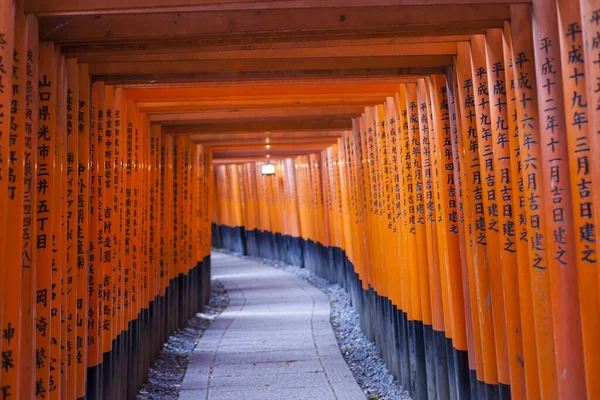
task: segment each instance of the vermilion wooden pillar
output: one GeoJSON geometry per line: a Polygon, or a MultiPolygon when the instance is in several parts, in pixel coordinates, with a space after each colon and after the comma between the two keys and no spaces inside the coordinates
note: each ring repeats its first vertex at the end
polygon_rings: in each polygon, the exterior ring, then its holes
{"type": "Polygon", "coordinates": [[[23,286],[22,248],[24,243],[22,232],[24,211],[22,205],[24,198],[24,167],[26,146],[25,135],[26,104],[25,99],[25,74],[27,39],[26,17],[23,12],[23,3],[17,1],[15,19],[5,27],[12,30],[8,41],[14,40],[14,48],[4,44],[14,52],[7,71],[13,71],[1,78],[5,84],[3,91],[8,95],[9,102],[3,105],[1,112],[10,116],[5,126],[0,125],[0,146],[3,150],[0,163],[0,191],[4,190],[0,196],[5,196],[0,205],[5,208],[1,213],[6,212],[5,221],[0,215],[0,235],[5,236],[0,241],[0,247],[5,246],[0,252],[0,262],[4,264],[4,274],[0,273],[1,278],[4,282],[4,299],[0,293],[1,310],[4,315],[0,319],[0,332],[7,332],[0,339],[1,356],[0,381],[4,391],[3,396],[19,396],[21,392],[22,379],[20,375],[23,361],[21,347],[25,345],[21,328],[23,304],[21,297],[23,286]]]}
{"type": "MultiPolygon", "coordinates": [[[[575,239],[574,235],[568,233],[573,223],[571,188],[569,184],[570,168],[576,168],[576,165],[570,165],[569,161],[563,84],[559,33],[555,1],[541,1],[533,3],[533,37],[537,85],[540,139],[538,144],[541,148],[541,163],[542,194],[545,200],[540,211],[540,218],[547,220],[545,235],[547,239],[548,271],[551,283],[555,349],[556,353],[556,372],[559,398],[566,396],[585,397],[585,377],[583,361],[583,348],[581,332],[581,319],[579,302],[575,239]],[[565,375],[564,370],[573,373],[565,375]]],[[[584,218],[588,210],[584,209],[582,214],[584,218]]]]}
{"type": "Polygon", "coordinates": [[[20,354],[21,368],[19,375],[20,396],[27,398],[35,397],[36,383],[36,335],[35,322],[36,300],[36,242],[35,237],[36,227],[35,223],[36,215],[36,176],[35,165],[37,154],[37,144],[38,120],[35,116],[38,109],[39,94],[35,89],[35,83],[38,78],[38,27],[37,18],[31,15],[26,18],[25,26],[26,32],[26,47],[24,67],[25,85],[25,94],[24,98],[25,118],[23,122],[23,132],[25,147],[23,172],[24,183],[23,212],[23,239],[22,256],[21,333],[22,337],[20,354]]]}
{"type": "Polygon", "coordinates": [[[543,190],[540,125],[537,103],[534,50],[531,22],[531,11],[529,6],[515,7],[510,9],[513,17],[510,23],[512,55],[515,80],[517,119],[520,128],[519,135],[519,146],[521,150],[521,172],[523,180],[531,281],[533,300],[536,341],[541,393],[542,398],[555,398],[557,391],[557,381],[555,365],[555,344],[553,338],[553,321],[550,282],[548,267],[549,263],[547,251],[549,238],[547,237],[546,220],[541,214],[544,209],[546,201],[543,190]]]}
{"type": "Polygon", "coordinates": [[[568,149],[569,176],[573,218],[570,234],[573,235],[575,244],[574,257],[577,268],[578,295],[581,314],[581,327],[587,395],[590,399],[600,396],[600,382],[593,378],[598,370],[600,357],[600,343],[596,339],[600,334],[600,321],[594,317],[600,310],[600,299],[597,294],[598,282],[598,271],[597,234],[593,233],[598,226],[594,221],[598,214],[598,204],[593,202],[594,189],[600,184],[593,170],[593,150],[590,139],[593,135],[592,124],[593,116],[597,115],[598,109],[591,104],[593,97],[588,95],[588,81],[591,77],[587,69],[586,58],[595,56],[585,51],[583,30],[587,23],[583,25],[580,3],[558,0],[556,10],[558,17],[558,33],[560,44],[560,57],[561,61],[566,140],[568,149]]]}

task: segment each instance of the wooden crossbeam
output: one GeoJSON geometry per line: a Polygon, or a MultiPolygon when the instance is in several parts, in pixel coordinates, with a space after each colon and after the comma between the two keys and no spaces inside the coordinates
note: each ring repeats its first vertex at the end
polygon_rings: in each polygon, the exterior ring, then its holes
{"type": "Polygon", "coordinates": [[[48,0],[26,0],[25,5],[26,12],[41,15],[68,15],[81,14],[152,13],[158,10],[179,12],[188,11],[248,10],[261,10],[277,8],[343,7],[384,6],[400,6],[430,4],[468,4],[513,3],[531,3],[530,0],[400,0],[338,0],[334,2],[326,0],[256,0],[252,1],[208,0],[131,0],[127,1],[113,0],[107,0],[100,2],[91,2],[79,0],[64,0],[59,2],[48,0]]]}
{"type": "MultiPolygon", "coordinates": [[[[295,37],[288,37],[284,35],[266,35],[262,34],[217,38],[212,36],[207,38],[191,38],[172,40],[145,40],[133,42],[85,43],[66,44],[61,46],[62,53],[72,57],[76,57],[82,62],[97,62],[97,60],[116,61],[121,57],[126,57],[126,60],[137,57],[155,55],[200,52],[206,57],[215,52],[224,54],[250,52],[254,54],[271,50],[285,51],[290,49],[296,51],[334,48],[341,51],[360,47],[370,52],[377,51],[377,46],[385,46],[391,48],[398,46],[399,54],[410,49],[409,45],[419,44],[423,45],[436,44],[446,45],[458,42],[471,40],[469,35],[402,36],[397,36],[377,34],[360,38],[346,39],[330,39],[311,36],[295,37]]],[[[369,55],[377,53],[363,53],[363,55],[369,55]]]]}
{"type": "Polygon", "coordinates": [[[179,125],[173,126],[167,125],[163,126],[163,132],[176,135],[186,135],[204,133],[213,133],[252,132],[292,132],[300,130],[306,131],[313,130],[321,131],[324,130],[346,130],[351,129],[352,125],[351,120],[346,119],[323,121],[325,120],[277,121],[246,123],[201,124],[185,125],[179,125]]]}
{"type": "Polygon", "coordinates": [[[85,54],[79,54],[80,61],[87,63],[128,62],[171,61],[231,60],[281,59],[316,58],[367,57],[378,57],[436,55],[456,55],[456,42],[450,42],[387,44],[377,44],[351,45],[343,46],[337,45],[318,47],[313,46],[309,47],[282,48],[278,47],[262,49],[247,49],[219,50],[212,49],[200,50],[188,47],[170,47],[167,41],[164,50],[151,52],[147,51],[138,51],[136,55],[125,52],[104,51],[97,53],[85,54]]]}
{"type": "Polygon", "coordinates": [[[106,42],[118,40],[161,39],[187,38],[217,34],[234,35],[241,35],[253,33],[285,32],[289,35],[300,33],[334,33],[402,31],[416,34],[436,30],[443,34],[458,33],[467,28],[481,28],[502,27],[502,23],[509,18],[509,8],[506,4],[466,5],[451,5],[411,5],[400,7],[363,7],[296,9],[272,9],[257,11],[235,11],[175,12],[140,14],[88,15],[40,17],[40,39],[49,41],[74,43],[88,41],[106,42]]]}
{"type": "Polygon", "coordinates": [[[266,157],[266,155],[283,157],[281,156],[294,156],[318,152],[336,143],[336,141],[329,141],[331,142],[326,142],[310,144],[294,144],[273,146],[267,150],[264,146],[258,145],[226,146],[212,146],[213,156],[216,159],[220,158],[243,157],[266,157]]]}
{"type": "Polygon", "coordinates": [[[269,138],[269,142],[267,144],[264,137],[258,138],[252,138],[236,137],[227,139],[221,138],[217,138],[209,140],[204,138],[195,140],[195,142],[205,145],[212,146],[218,146],[227,143],[227,145],[250,146],[256,145],[257,146],[264,146],[268,145],[273,146],[285,144],[289,144],[300,145],[308,143],[332,143],[342,135],[328,136],[320,136],[298,137],[294,135],[289,135],[288,137],[276,138],[269,138]]]}
{"type": "Polygon", "coordinates": [[[128,98],[133,99],[139,102],[146,101],[176,101],[193,100],[198,101],[217,100],[229,100],[252,99],[256,100],[285,99],[301,99],[305,96],[316,97],[320,96],[327,97],[337,97],[342,95],[346,97],[359,96],[368,93],[373,93],[391,95],[397,88],[397,84],[334,84],[326,82],[319,84],[289,84],[284,87],[261,86],[255,85],[242,86],[236,85],[221,85],[217,88],[195,87],[182,86],[165,88],[141,89],[128,89],[127,94],[128,98]]]}
{"type": "Polygon", "coordinates": [[[199,142],[206,142],[215,141],[228,142],[231,140],[243,139],[252,140],[260,140],[263,144],[268,137],[270,141],[276,142],[277,140],[289,138],[299,139],[312,138],[335,138],[340,137],[346,130],[314,130],[310,131],[268,132],[240,132],[218,133],[208,133],[190,134],[190,139],[199,142]]]}
{"type": "Polygon", "coordinates": [[[297,58],[281,59],[277,58],[265,59],[209,60],[189,60],[183,61],[179,60],[163,61],[90,63],[89,67],[91,75],[100,76],[109,75],[180,74],[194,74],[213,71],[220,72],[265,71],[271,72],[276,71],[303,71],[368,69],[435,67],[443,67],[452,64],[452,56],[448,55],[408,56],[401,55],[399,56],[365,57],[334,57],[312,58],[297,58]]]}
{"type": "MultiPolygon", "coordinates": [[[[293,78],[268,77],[264,78],[254,76],[252,80],[248,79],[244,80],[239,79],[236,81],[231,80],[211,81],[206,79],[200,80],[194,76],[194,80],[183,83],[172,80],[170,81],[165,77],[159,77],[159,80],[144,80],[134,77],[116,76],[108,77],[109,80],[118,86],[131,90],[166,88],[180,87],[185,84],[186,88],[209,88],[216,91],[224,86],[230,86],[235,84],[238,88],[251,87],[278,87],[301,84],[304,86],[309,86],[333,84],[372,85],[372,84],[393,85],[397,86],[399,82],[408,83],[414,83],[423,76],[415,75],[402,75],[397,73],[388,75],[384,75],[383,71],[378,71],[374,74],[361,76],[355,74],[352,75],[346,71],[342,76],[331,76],[325,79],[315,75],[304,77],[301,82],[293,78]]],[[[441,71],[441,68],[430,68],[430,70],[441,71]]]]}
{"type": "Polygon", "coordinates": [[[276,108],[300,108],[309,106],[316,107],[341,106],[358,106],[373,105],[384,100],[386,96],[366,96],[355,98],[326,98],[314,99],[310,98],[297,100],[289,99],[266,101],[259,100],[234,102],[235,101],[220,101],[212,102],[196,101],[188,102],[184,101],[170,102],[146,102],[137,104],[140,110],[152,113],[167,113],[194,112],[210,110],[216,110],[276,108]]]}
{"type": "Polygon", "coordinates": [[[143,74],[133,74],[111,75],[102,76],[101,80],[109,84],[124,86],[134,85],[143,86],[193,84],[205,84],[210,87],[221,84],[248,83],[252,84],[277,85],[284,83],[294,83],[310,81],[314,83],[319,81],[329,83],[333,81],[340,82],[351,81],[366,81],[386,83],[403,83],[414,82],[416,78],[426,75],[443,73],[446,69],[445,67],[407,67],[403,68],[335,70],[271,71],[244,71],[222,72],[216,71],[189,73],[184,74],[180,73],[160,74],[153,73],[143,74]]]}
{"type": "Polygon", "coordinates": [[[215,110],[196,112],[190,112],[158,113],[150,115],[150,121],[154,122],[163,121],[170,124],[179,124],[200,123],[209,124],[236,121],[245,121],[281,119],[286,120],[318,119],[327,118],[335,119],[344,118],[351,118],[360,115],[364,110],[363,106],[335,106],[331,107],[318,107],[296,108],[295,109],[285,108],[251,109],[215,110]]]}

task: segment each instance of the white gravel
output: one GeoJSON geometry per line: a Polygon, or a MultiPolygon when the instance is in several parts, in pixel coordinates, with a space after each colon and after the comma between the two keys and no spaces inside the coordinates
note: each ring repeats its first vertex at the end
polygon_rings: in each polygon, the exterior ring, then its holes
{"type": "Polygon", "coordinates": [[[142,386],[137,396],[137,400],[174,400],[178,398],[180,387],[185,375],[191,354],[199,340],[207,329],[229,304],[229,300],[226,291],[220,282],[213,280],[211,284],[211,298],[209,304],[205,307],[203,312],[198,314],[190,320],[187,327],[174,333],[163,347],[149,373],[149,382],[142,386]]]}
{"type": "MultiPolygon", "coordinates": [[[[409,393],[402,388],[399,383],[390,373],[385,363],[379,354],[375,345],[367,339],[360,329],[359,315],[351,305],[350,297],[340,285],[331,283],[327,280],[316,275],[306,269],[292,266],[280,261],[250,257],[242,257],[287,271],[309,282],[329,296],[331,304],[331,312],[330,319],[342,354],[359,385],[369,400],[384,400],[411,399],[409,393]]],[[[212,250],[236,255],[221,249],[212,250]]]]}

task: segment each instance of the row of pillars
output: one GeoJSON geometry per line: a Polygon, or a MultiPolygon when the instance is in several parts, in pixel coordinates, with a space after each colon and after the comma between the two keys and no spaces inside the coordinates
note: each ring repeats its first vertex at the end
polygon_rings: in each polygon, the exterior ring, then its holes
{"type": "Polygon", "coordinates": [[[168,335],[180,328],[205,304],[210,293],[210,192],[212,177],[210,152],[186,138],[164,135],[120,88],[90,80],[87,65],[65,58],[53,43],[39,42],[37,17],[23,15],[22,2],[0,1],[0,400],[31,399],[132,399],[148,376],[148,369],[168,335]]]}
{"type": "Polygon", "coordinates": [[[517,399],[600,399],[600,281],[597,268],[600,191],[600,87],[600,5],[597,1],[549,0],[511,7],[511,22],[458,44],[457,56],[446,74],[427,76],[414,82],[399,84],[397,93],[353,120],[353,129],[323,152],[278,162],[275,176],[261,176],[259,163],[216,167],[213,235],[230,238],[219,243],[235,251],[263,256],[286,240],[298,249],[301,264],[347,287],[361,315],[364,330],[378,345],[391,370],[416,399],[512,398],[517,399]]]}

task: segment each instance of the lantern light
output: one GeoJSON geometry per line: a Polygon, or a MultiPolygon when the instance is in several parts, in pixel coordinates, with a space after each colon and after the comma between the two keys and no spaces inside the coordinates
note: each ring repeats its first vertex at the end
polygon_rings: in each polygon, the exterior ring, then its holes
{"type": "Polygon", "coordinates": [[[261,172],[262,170],[262,175],[274,175],[275,173],[275,166],[273,163],[267,162],[263,164],[262,167],[261,172]]]}

